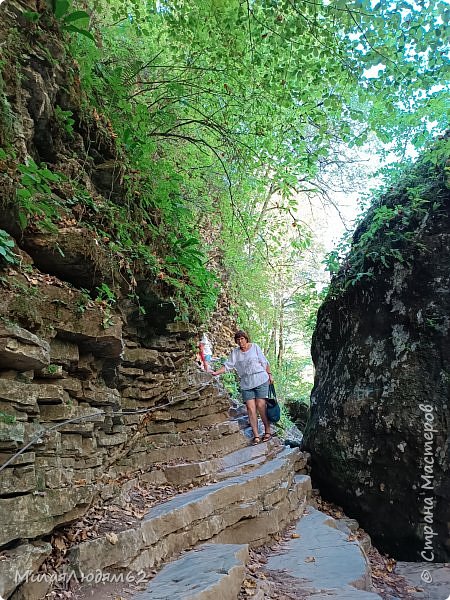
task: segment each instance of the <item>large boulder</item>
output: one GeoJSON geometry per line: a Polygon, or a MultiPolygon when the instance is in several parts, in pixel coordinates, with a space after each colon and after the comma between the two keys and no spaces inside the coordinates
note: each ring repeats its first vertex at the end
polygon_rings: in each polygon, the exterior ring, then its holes
{"type": "Polygon", "coordinates": [[[450,200],[444,170],[423,158],[404,180],[376,203],[356,232],[348,259],[332,284],[329,295],[319,312],[312,349],[316,372],[311,401],[311,415],[305,430],[305,445],[312,453],[313,475],[323,494],[343,505],[349,515],[356,516],[381,549],[405,560],[450,560],[450,475],[449,470],[450,330],[450,200]]]}

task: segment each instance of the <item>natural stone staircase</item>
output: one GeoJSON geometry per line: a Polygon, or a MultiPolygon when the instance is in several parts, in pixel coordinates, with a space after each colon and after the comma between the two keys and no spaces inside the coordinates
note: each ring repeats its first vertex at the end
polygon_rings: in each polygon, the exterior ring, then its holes
{"type": "MultiPolygon", "coordinates": [[[[0,524],[0,596],[13,600],[39,600],[50,590],[46,582],[29,581],[18,587],[17,574],[38,572],[53,550],[49,542],[56,527],[82,519],[97,501],[112,509],[127,503],[128,494],[141,485],[182,490],[177,495],[157,505],[147,505],[132,519],[105,521],[100,531],[90,531],[90,538],[73,542],[58,570],[77,575],[127,573],[152,570],[172,560],[149,585],[142,598],[217,598],[235,600],[242,582],[248,547],[259,547],[278,535],[288,524],[302,516],[311,493],[311,481],[306,472],[307,456],[296,448],[283,447],[277,439],[250,447],[247,423],[240,411],[232,410],[233,419],[227,418],[229,398],[209,375],[174,365],[187,350],[188,333],[178,324],[166,325],[171,336],[157,336],[148,342],[151,348],[140,347],[127,336],[123,353],[117,356],[118,387],[107,387],[102,379],[108,372],[111,340],[104,344],[98,327],[88,336],[85,323],[79,323],[78,342],[52,338],[48,344],[19,327],[3,326],[3,365],[11,369],[0,371],[0,401],[16,421],[1,424],[3,460],[10,460],[16,449],[37,436],[41,438],[1,473],[0,524]],[[51,359],[53,383],[30,369],[43,368],[51,359]],[[88,421],[66,422],[88,414],[88,421]]],[[[316,520],[312,527],[328,528],[324,538],[341,561],[358,561],[354,570],[359,576],[339,583],[333,593],[365,598],[370,589],[370,578],[362,552],[344,540],[342,533],[316,520]],[[354,591],[355,580],[363,591],[354,591]]],[[[314,553],[306,544],[307,534],[301,533],[292,551],[295,558],[282,560],[282,565],[302,561],[304,552],[314,553]]],[[[301,592],[313,596],[329,584],[314,561],[317,577],[301,592]]],[[[99,596],[100,591],[84,584],[75,597],[99,596]]],[[[305,572],[292,569],[291,578],[308,576],[305,572]]],[[[301,519],[298,527],[306,527],[310,519],[301,519]]]]}
{"type": "MultiPolygon", "coordinates": [[[[292,539],[279,555],[271,557],[267,564],[267,574],[284,572],[290,589],[299,592],[297,598],[375,600],[380,597],[372,592],[370,568],[364,552],[347,526],[306,505],[311,493],[310,476],[297,473],[306,467],[306,456],[297,449],[282,448],[275,438],[266,444],[245,447],[217,459],[176,465],[165,468],[165,475],[180,483],[214,481],[180,495],[149,510],[138,526],[119,533],[116,543],[112,546],[107,536],[75,546],[70,553],[71,566],[79,575],[97,570],[105,572],[119,568],[129,571],[146,571],[187,550],[181,557],[168,563],[144,589],[130,597],[134,600],[161,600],[171,598],[190,600],[236,600],[244,578],[249,546],[258,546],[267,542],[285,528],[287,524],[300,517],[292,539]],[[190,549],[201,541],[215,542],[190,549]]],[[[260,598],[271,597],[260,592],[260,598]]],[[[97,596],[97,591],[91,590],[91,595],[97,596]]]]}
{"type": "MultiPolygon", "coordinates": [[[[271,598],[327,600],[381,600],[380,596],[372,592],[370,569],[366,555],[346,525],[308,506],[304,516],[300,519],[290,540],[266,562],[265,575],[271,584],[266,582],[264,588],[253,590],[253,598],[260,600],[271,598]]],[[[245,564],[248,559],[248,544],[205,544],[164,567],[143,591],[131,596],[132,600],[166,600],[173,597],[182,600],[235,600],[245,578],[245,564]]]]}
{"type": "MultiPolygon", "coordinates": [[[[249,546],[256,547],[268,542],[294,520],[300,517],[294,538],[280,555],[271,557],[267,565],[267,574],[285,572],[292,590],[298,590],[298,598],[352,598],[366,600],[380,598],[371,592],[370,570],[364,552],[344,525],[308,506],[311,490],[311,479],[305,474],[307,458],[299,449],[283,447],[276,438],[255,446],[249,445],[239,420],[228,420],[200,430],[188,432],[183,445],[167,447],[186,449],[186,461],[158,466],[140,476],[157,484],[166,482],[180,486],[192,486],[190,490],[149,509],[141,520],[112,534],[106,530],[98,537],[77,544],[69,550],[64,571],[75,573],[80,582],[91,573],[109,574],[146,572],[171,560],[143,590],[131,593],[129,584],[121,592],[121,597],[142,600],[175,598],[189,600],[236,600],[244,578],[249,546]]],[[[26,583],[9,596],[7,590],[14,590],[13,575],[16,570],[37,569],[48,551],[48,544],[31,545],[25,561],[24,551],[8,554],[9,580],[3,572],[2,592],[13,600],[35,600],[43,598],[48,589],[34,583],[26,583]]],[[[95,597],[105,598],[102,585],[82,584],[79,598],[95,597]]],[[[260,590],[259,599],[272,597],[260,590]]]]}
{"type": "MultiPolygon", "coordinates": [[[[222,457],[209,460],[190,463],[182,463],[164,468],[164,475],[169,482],[178,485],[187,485],[191,483],[204,483],[213,480],[221,480],[235,475],[239,475],[247,472],[274,456],[281,450],[279,444],[272,440],[266,445],[262,444],[254,446],[246,446],[230,453],[222,457]]],[[[306,465],[306,458],[304,462],[306,465]]]]}
{"type": "Polygon", "coordinates": [[[301,454],[296,450],[285,449],[274,458],[242,475],[235,475],[212,484],[193,489],[149,510],[137,526],[117,533],[117,541],[113,546],[106,536],[84,542],[72,548],[68,556],[71,565],[79,575],[98,569],[124,568],[137,571],[151,568],[170,558],[175,554],[205,540],[228,541],[235,537],[245,542],[262,543],[301,513],[311,489],[309,476],[295,475],[298,466],[304,465],[301,454]]]}

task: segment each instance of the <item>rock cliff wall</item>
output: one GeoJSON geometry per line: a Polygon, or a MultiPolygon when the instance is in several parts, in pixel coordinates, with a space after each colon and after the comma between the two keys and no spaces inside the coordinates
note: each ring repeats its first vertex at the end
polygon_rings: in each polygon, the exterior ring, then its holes
{"type": "Polygon", "coordinates": [[[305,441],[313,456],[313,473],[322,491],[343,504],[349,513],[357,517],[380,549],[407,560],[450,560],[450,483],[449,460],[450,349],[449,338],[450,316],[450,198],[443,167],[436,167],[430,159],[423,159],[397,188],[390,191],[372,210],[356,232],[351,253],[320,310],[312,348],[316,370],[311,402],[311,416],[305,432],[305,441]]]}
{"type": "Polygon", "coordinates": [[[15,316],[15,323],[5,317],[0,324],[0,461],[2,465],[28,443],[34,442],[0,472],[0,545],[9,544],[20,538],[33,538],[47,534],[56,526],[80,516],[97,497],[107,498],[114,494],[118,479],[139,470],[153,470],[156,481],[165,482],[164,467],[174,461],[190,461],[223,453],[239,446],[241,437],[223,425],[229,405],[228,398],[211,382],[211,378],[198,371],[192,364],[191,337],[196,328],[182,323],[167,323],[164,334],[148,335],[148,328],[135,327],[118,314],[109,315],[111,322],[105,326],[103,308],[92,303],[80,312],[80,293],[55,279],[52,284],[46,275],[33,272],[33,283],[28,285],[18,274],[3,277],[14,289],[0,289],[1,314],[15,316]],[[37,325],[33,333],[17,324],[17,303],[26,316],[31,312],[37,325]],[[207,447],[197,443],[206,437],[211,441],[207,447]],[[16,291],[20,281],[20,294],[16,291]]]}
{"type": "MultiPolygon", "coordinates": [[[[80,517],[95,500],[113,497],[123,481],[138,470],[150,470],[156,484],[171,481],[170,463],[220,456],[242,446],[242,435],[226,422],[229,400],[220,388],[194,366],[196,326],[177,321],[170,294],[161,279],[148,280],[137,264],[135,273],[125,273],[124,261],[111,244],[111,238],[86,225],[86,206],[76,200],[80,194],[89,198],[95,214],[108,218],[106,200],[114,199],[119,207],[124,202],[123,161],[108,122],[83,104],[77,70],[54,20],[46,16],[44,3],[29,0],[5,2],[0,8],[2,55],[0,86],[0,146],[7,151],[0,156],[0,228],[8,232],[16,242],[14,251],[21,259],[14,266],[0,265],[0,466],[0,547],[13,548],[20,540],[45,538],[56,527],[80,517]],[[23,200],[33,183],[45,185],[36,196],[43,211],[28,215],[28,227],[21,226],[16,190],[25,190],[23,200]],[[24,171],[18,169],[32,158],[40,170],[23,186],[24,171]],[[50,216],[56,227],[44,229],[49,216],[45,195],[58,210],[50,216]],[[38,24],[23,16],[24,9],[41,14],[38,24]],[[69,126],[60,117],[69,112],[74,123],[69,126]],[[108,297],[108,291],[114,287],[114,297],[108,297]],[[104,295],[97,290],[105,283],[104,295]],[[13,458],[21,447],[26,450],[13,458]]],[[[214,322],[222,322],[222,338],[229,338],[232,326],[222,305],[214,322]]],[[[41,553],[37,544],[31,547],[34,563],[49,550],[45,544],[41,553]]]]}

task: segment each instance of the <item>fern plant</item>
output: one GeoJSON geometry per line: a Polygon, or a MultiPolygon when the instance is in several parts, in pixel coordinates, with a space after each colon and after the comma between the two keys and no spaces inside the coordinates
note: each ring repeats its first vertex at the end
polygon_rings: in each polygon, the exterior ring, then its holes
{"type": "Polygon", "coordinates": [[[17,255],[12,251],[15,245],[14,241],[8,233],[2,229],[0,229],[0,261],[10,265],[14,265],[19,263],[19,259],[17,255]]]}
{"type": "Polygon", "coordinates": [[[16,193],[19,206],[18,217],[20,226],[23,230],[27,227],[31,218],[35,218],[39,227],[53,232],[56,228],[53,221],[59,218],[59,213],[60,203],[52,192],[51,185],[61,181],[61,176],[52,172],[44,165],[39,167],[33,159],[29,159],[27,163],[18,165],[18,170],[22,175],[20,179],[20,186],[16,193]]]}

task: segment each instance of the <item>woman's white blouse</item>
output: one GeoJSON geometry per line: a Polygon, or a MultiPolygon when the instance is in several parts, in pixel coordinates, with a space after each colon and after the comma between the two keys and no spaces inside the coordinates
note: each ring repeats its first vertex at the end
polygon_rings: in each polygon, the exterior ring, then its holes
{"type": "Polygon", "coordinates": [[[229,357],[224,363],[225,371],[228,372],[235,369],[240,377],[240,386],[242,390],[251,389],[259,386],[267,382],[269,378],[266,369],[268,362],[258,344],[252,343],[249,349],[244,353],[239,347],[233,349],[229,357]]]}

